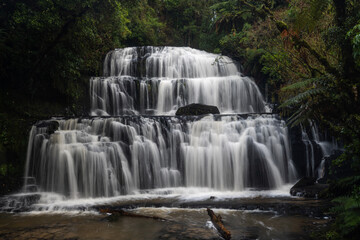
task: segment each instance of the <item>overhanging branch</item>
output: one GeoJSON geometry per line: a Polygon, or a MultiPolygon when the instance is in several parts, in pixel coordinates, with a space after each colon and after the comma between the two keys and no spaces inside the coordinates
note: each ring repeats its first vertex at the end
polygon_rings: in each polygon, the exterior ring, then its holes
{"type": "MultiPolygon", "coordinates": [[[[326,58],[319,53],[313,48],[311,47],[309,43],[302,39],[297,35],[290,34],[290,36],[295,46],[304,48],[308,50],[312,56],[314,56],[320,64],[322,64],[327,72],[337,77],[340,77],[340,74],[338,70],[330,64],[326,58]]],[[[275,24],[280,33],[281,33],[285,31],[289,32],[289,29],[286,23],[282,21],[277,20],[274,16],[273,12],[267,7],[263,4],[262,7],[258,8],[244,0],[239,0],[240,2],[241,3],[248,7],[256,14],[260,17],[264,19],[268,16],[275,24]]]]}

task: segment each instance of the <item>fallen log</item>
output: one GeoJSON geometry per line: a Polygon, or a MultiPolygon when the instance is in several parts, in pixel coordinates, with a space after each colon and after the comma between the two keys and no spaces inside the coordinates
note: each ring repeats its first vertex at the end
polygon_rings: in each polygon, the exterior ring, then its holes
{"type": "Polygon", "coordinates": [[[156,216],[149,216],[133,213],[125,211],[120,209],[121,210],[106,208],[100,208],[99,211],[101,213],[108,214],[112,214],[108,216],[107,219],[111,221],[115,221],[120,217],[122,216],[129,217],[145,218],[157,220],[163,221],[167,221],[166,219],[156,216]]]}
{"type": "Polygon", "coordinates": [[[222,217],[220,215],[216,216],[214,212],[211,209],[207,208],[208,215],[209,215],[211,220],[213,224],[220,234],[225,240],[229,240],[231,239],[231,235],[230,231],[229,231],[225,228],[223,224],[222,217]]]}

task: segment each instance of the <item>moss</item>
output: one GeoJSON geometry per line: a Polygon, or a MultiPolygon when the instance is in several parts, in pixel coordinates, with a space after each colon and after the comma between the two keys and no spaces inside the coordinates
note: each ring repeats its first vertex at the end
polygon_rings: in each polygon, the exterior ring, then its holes
{"type": "Polygon", "coordinates": [[[282,21],[276,21],[276,26],[279,31],[282,32],[289,29],[288,28],[288,27],[286,23],[282,21]]]}

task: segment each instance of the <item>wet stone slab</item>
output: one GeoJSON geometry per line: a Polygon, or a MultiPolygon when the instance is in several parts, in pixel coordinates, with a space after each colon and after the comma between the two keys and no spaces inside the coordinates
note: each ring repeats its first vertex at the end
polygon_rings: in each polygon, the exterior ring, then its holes
{"type": "Polygon", "coordinates": [[[197,227],[190,227],[185,225],[179,224],[174,224],[169,226],[164,230],[165,233],[160,235],[159,239],[170,240],[188,239],[201,240],[216,240],[221,239],[215,230],[197,227]]]}
{"type": "Polygon", "coordinates": [[[0,239],[8,240],[17,239],[21,240],[44,239],[59,239],[74,240],[79,239],[78,235],[72,232],[71,226],[57,224],[41,227],[34,227],[14,229],[10,231],[9,229],[0,229],[0,239]]]}

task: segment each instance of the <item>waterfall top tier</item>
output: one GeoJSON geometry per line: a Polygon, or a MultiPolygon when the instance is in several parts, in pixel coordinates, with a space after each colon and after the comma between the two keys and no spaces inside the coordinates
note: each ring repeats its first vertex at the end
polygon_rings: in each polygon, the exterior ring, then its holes
{"type": "Polygon", "coordinates": [[[262,96],[256,84],[249,78],[241,75],[235,62],[228,57],[210,53],[186,47],[131,47],[108,52],[104,62],[104,77],[98,77],[90,79],[91,107],[91,115],[99,116],[110,115],[114,116],[123,115],[174,115],[178,108],[189,104],[197,103],[216,106],[223,113],[256,113],[265,112],[265,104],[262,96]]]}
{"type": "Polygon", "coordinates": [[[113,76],[127,76],[151,78],[167,78],[171,79],[184,78],[195,78],[218,77],[230,76],[238,74],[238,69],[233,60],[227,57],[209,53],[187,47],[128,47],[130,48],[117,49],[108,53],[104,62],[104,76],[108,77],[113,76]]]}

